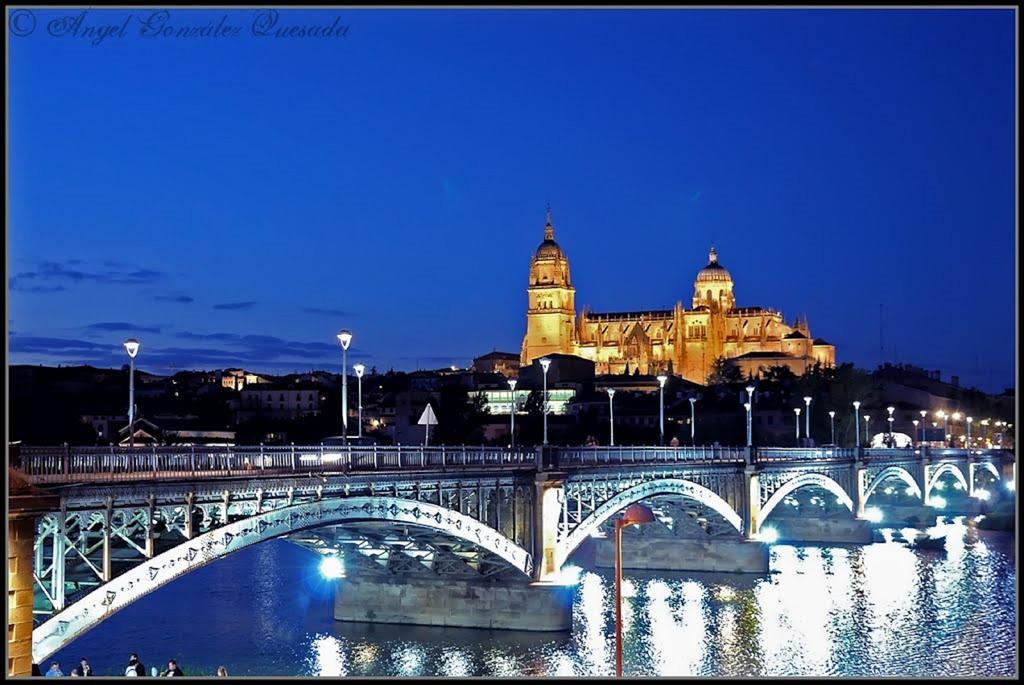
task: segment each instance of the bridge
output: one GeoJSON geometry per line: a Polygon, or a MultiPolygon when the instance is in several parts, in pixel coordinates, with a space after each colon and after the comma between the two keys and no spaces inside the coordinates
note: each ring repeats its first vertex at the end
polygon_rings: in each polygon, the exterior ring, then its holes
{"type": "MultiPolygon", "coordinates": [[[[928,505],[941,479],[951,479],[971,497],[1002,482],[1010,488],[1015,481],[1015,459],[1012,450],[723,447],[545,447],[541,448],[316,446],[79,448],[23,446],[11,460],[30,483],[51,493],[53,504],[33,518],[31,558],[33,600],[32,659],[39,664],[87,630],[144,595],[201,566],[260,542],[281,537],[325,555],[341,555],[347,579],[394,583],[420,578],[444,581],[440,588],[464,585],[523,592],[555,587],[572,553],[628,505],[639,501],[676,503],[656,510],[659,515],[698,520],[707,532],[756,545],[777,507],[800,488],[815,487],[830,492],[851,517],[864,517],[866,505],[885,482],[898,483],[922,505],[928,505]]],[[[533,629],[558,628],[560,619],[544,622],[546,596],[536,607],[528,601],[527,622],[533,629]]],[[[371,596],[378,610],[356,620],[387,620],[386,598],[371,596]]]]}

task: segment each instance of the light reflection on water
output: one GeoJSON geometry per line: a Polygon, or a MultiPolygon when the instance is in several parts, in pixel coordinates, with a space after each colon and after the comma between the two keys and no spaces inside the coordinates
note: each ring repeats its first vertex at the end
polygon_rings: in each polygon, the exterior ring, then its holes
{"type": "MultiPolygon", "coordinates": [[[[624,657],[626,674],[731,676],[758,675],[1012,675],[1015,671],[1016,583],[1012,534],[979,533],[958,519],[932,531],[946,536],[946,551],[916,550],[905,544],[917,531],[884,531],[887,542],[854,547],[774,546],[769,576],[627,572],[624,582],[624,657]]],[[[212,674],[223,663],[231,675],[445,675],[449,676],[612,675],[614,667],[613,574],[606,570],[583,570],[575,596],[573,633],[557,634],[343,623],[332,621],[332,587],[317,576],[313,554],[279,540],[241,552],[193,573],[128,607],[55,656],[67,669],[85,655],[100,674],[121,674],[127,653],[138,650],[148,668],[176,657],[188,675],[212,674]]]]}

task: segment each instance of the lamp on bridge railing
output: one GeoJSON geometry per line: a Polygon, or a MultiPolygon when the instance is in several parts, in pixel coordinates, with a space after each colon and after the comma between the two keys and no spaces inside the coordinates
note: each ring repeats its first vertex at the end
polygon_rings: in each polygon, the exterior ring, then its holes
{"type": "Polygon", "coordinates": [[[919,434],[918,432],[919,420],[915,419],[912,422],[914,426],[914,437],[915,441],[919,442],[919,434]]]}
{"type": "Polygon", "coordinates": [[[348,429],[347,400],[347,349],[349,348],[353,335],[347,330],[343,330],[336,334],[342,348],[343,357],[342,378],[342,397],[343,431],[343,442],[347,444],[348,429]]]}
{"type": "Polygon", "coordinates": [[[614,422],[613,399],[615,392],[615,388],[608,388],[607,392],[609,399],[609,414],[610,436],[609,445],[614,447],[614,422]]]}
{"type": "Polygon", "coordinates": [[[966,419],[966,438],[967,446],[970,447],[971,445],[971,425],[973,421],[973,417],[967,415],[966,419]]]}
{"type": "Polygon", "coordinates": [[[795,424],[796,432],[796,438],[799,443],[799,429],[800,427],[799,418],[801,411],[800,407],[795,407],[794,410],[796,418],[795,424]]]}
{"type": "Polygon", "coordinates": [[[894,419],[893,414],[895,410],[894,406],[888,406],[887,409],[888,414],[889,432],[889,438],[890,444],[892,444],[893,436],[893,423],[894,419]]]}
{"type": "Polygon", "coordinates": [[[828,414],[830,418],[830,430],[831,440],[830,444],[835,445],[835,431],[834,420],[836,412],[833,410],[829,410],[828,414]]]}
{"type": "Polygon", "coordinates": [[[752,427],[751,414],[752,406],[750,402],[747,402],[743,405],[746,411],[747,443],[747,447],[752,447],[752,427]]]}
{"type": "Polygon", "coordinates": [[[690,423],[691,431],[691,445],[695,447],[695,403],[697,400],[697,398],[691,396],[689,400],[691,408],[691,419],[690,423]]]}
{"type": "Polygon", "coordinates": [[[621,545],[622,529],[632,525],[640,525],[653,522],[655,518],[651,509],[643,504],[635,503],[626,508],[622,517],[615,521],[615,595],[616,617],[616,677],[622,677],[622,595],[621,591],[622,577],[621,545]]]}
{"type": "Polygon", "coordinates": [[[548,445],[548,430],[547,426],[548,406],[547,377],[548,370],[552,361],[546,357],[539,360],[543,370],[543,445],[548,445]]]}
{"type": "Polygon", "coordinates": [[[869,427],[870,423],[870,418],[869,414],[864,416],[865,424],[865,442],[869,448],[870,446],[870,431],[869,427]]]}
{"type": "Polygon", "coordinates": [[[665,432],[664,425],[664,388],[668,377],[663,374],[656,377],[659,383],[659,419],[660,433],[659,444],[664,447],[664,436],[665,432]]]}
{"type": "Polygon", "coordinates": [[[809,439],[810,437],[809,418],[810,420],[810,405],[813,397],[806,396],[803,398],[806,405],[805,422],[805,438],[809,439]]]}
{"type": "Polygon", "coordinates": [[[361,382],[365,369],[364,364],[355,364],[353,368],[357,376],[357,387],[358,409],[358,437],[362,438],[362,426],[363,422],[362,413],[361,382]]]}
{"type": "Polygon", "coordinates": [[[140,343],[135,339],[126,339],[123,344],[130,358],[129,407],[128,415],[129,421],[128,427],[129,433],[130,446],[134,448],[134,417],[135,413],[134,390],[134,360],[140,348],[140,343]]]}
{"type": "Polygon", "coordinates": [[[893,426],[894,418],[891,416],[887,418],[888,424],[889,444],[890,448],[895,446],[893,439],[893,426]]]}
{"type": "Polygon", "coordinates": [[[514,420],[517,408],[515,390],[517,383],[517,379],[509,379],[508,381],[511,391],[511,407],[510,412],[511,422],[510,433],[511,439],[510,446],[514,448],[515,444],[515,433],[514,420]]]}
{"type": "Polygon", "coordinates": [[[855,430],[856,447],[860,447],[859,417],[859,409],[861,405],[860,401],[854,401],[853,405],[855,412],[855,422],[854,426],[855,430]]]}

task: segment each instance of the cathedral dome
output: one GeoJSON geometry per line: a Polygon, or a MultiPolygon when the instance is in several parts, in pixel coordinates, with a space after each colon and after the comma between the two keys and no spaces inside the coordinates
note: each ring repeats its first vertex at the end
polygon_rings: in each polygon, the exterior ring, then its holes
{"type": "Polygon", "coordinates": [[[547,218],[547,222],[545,228],[544,240],[538,247],[534,256],[534,260],[543,260],[566,259],[565,255],[562,249],[554,239],[554,231],[549,212],[547,218]]]}
{"type": "Polygon", "coordinates": [[[731,276],[727,270],[717,262],[717,251],[712,247],[709,254],[709,262],[702,270],[698,272],[696,279],[696,283],[713,283],[732,282],[731,276]]]}

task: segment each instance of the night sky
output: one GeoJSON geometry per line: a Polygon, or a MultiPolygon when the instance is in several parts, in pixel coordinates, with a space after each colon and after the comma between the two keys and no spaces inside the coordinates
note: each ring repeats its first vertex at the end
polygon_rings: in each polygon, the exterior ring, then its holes
{"type": "Polygon", "coordinates": [[[806,314],[813,335],[836,344],[837,359],[872,368],[882,361],[913,363],[959,375],[962,383],[998,391],[1015,383],[1014,15],[1011,10],[593,11],[279,10],[279,25],[349,25],[345,37],[253,37],[254,11],[170,11],[164,27],[201,26],[227,19],[239,36],[182,38],[138,35],[151,10],[89,11],[80,27],[128,23],[124,36],[55,35],[78,10],[58,9],[21,17],[9,36],[9,362],[119,366],[127,359],[119,343],[131,334],[143,341],[138,366],[152,372],[239,366],[269,373],[340,367],[339,328],[355,333],[349,357],[386,370],[460,364],[493,349],[518,352],[524,331],[529,258],[542,239],[546,203],[551,205],[557,240],[569,255],[578,308],[613,311],[689,306],[694,278],[713,243],[735,281],[737,305],[780,308],[787,320],[806,314]]]}

